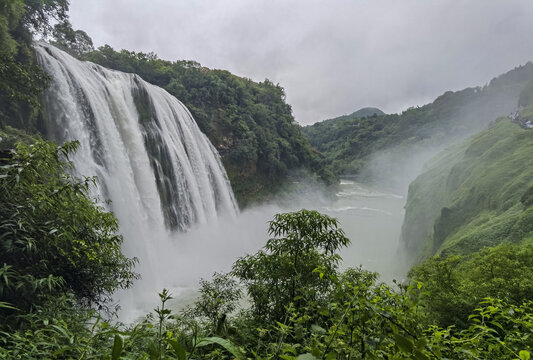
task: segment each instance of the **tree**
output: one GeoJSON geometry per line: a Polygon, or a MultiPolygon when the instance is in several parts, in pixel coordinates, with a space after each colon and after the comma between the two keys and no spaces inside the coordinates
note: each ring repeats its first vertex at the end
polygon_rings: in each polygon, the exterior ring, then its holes
{"type": "Polygon", "coordinates": [[[218,335],[223,335],[227,316],[236,309],[237,303],[241,295],[241,289],[237,287],[237,282],[227,274],[215,273],[211,281],[200,279],[200,296],[194,305],[193,311],[193,315],[205,317],[211,322],[213,332],[218,335]]]}
{"type": "Polygon", "coordinates": [[[52,32],[54,40],[52,44],[68,52],[77,57],[79,57],[94,50],[93,44],[92,40],[87,33],[81,30],[74,30],[68,19],[55,25],[52,32]]]}
{"type": "Polygon", "coordinates": [[[321,279],[315,269],[320,268],[323,273],[330,274],[335,274],[340,258],[336,251],[350,243],[349,239],[345,237],[343,230],[338,227],[337,220],[317,212],[303,209],[297,212],[277,214],[269,224],[269,234],[274,237],[269,239],[264,249],[253,255],[248,255],[237,260],[233,267],[232,273],[243,282],[252,301],[252,310],[257,317],[269,321],[282,321],[286,313],[286,307],[292,302],[297,309],[310,301],[319,301],[325,298],[332,285],[327,279],[321,279]]]}
{"type": "Polygon", "coordinates": [[[31,36],[29,32],[24,26],[24,18],[27,13],[25,2],[21,0],[14,0],[10,1],[0,1],[0,129],[7,124],[15,126],[25,126],[28,119],[34,117],[39,104],[39,96],[46,84],[46,75],[39,67],[32,64],[31,45],[31,36]]]}
{"type": "Polygon", "coordinates": [[[463,328],[467,326],[470,315],[483,300],[488,297],[496,298],[504,301],[511,305],[519,305],[533,297],[533,243],[526,241],[520,244],[508,243],[503,243],[493,247],[487,247],[467,257],[455,256],[433,256],[410,270],[409,277],[424,284],[424,289],[432,295],[426,299],[425,307],[431,324],[443,327],[452,326],[463,328]]]}
{"type": "Polygon", "coordinates": [[[39,140],[31,145],[19,145],[7,157],[0,160],[0,302],[10,303],[23,311],[31,311],[34,306],[42,303],[52,296],[58,296],[63,293],[72,293],[82,304],[105,306],[116,288],[128,288],[137,275],[132,271],[136,260],[127,258],[121,252],[122,237],[117,234],[118,224],[113,214],[106,211],[90,197],[89,191],[94,182],[93,178],[77,179],[65,172],[71,166],[67,156],[77,148],[77,142],[57,146],[50,142],[39,140]]]}
{"type": "Polygon", "coordinates": [[[69,6],[69,0],[24,0],[25,8],[25,13],[22,19],[22,25],[31,31],[35,32],[48,33],[52,29],[51,25],[52,19],[60,23],[68,18],[67,14],[69,6]]]}

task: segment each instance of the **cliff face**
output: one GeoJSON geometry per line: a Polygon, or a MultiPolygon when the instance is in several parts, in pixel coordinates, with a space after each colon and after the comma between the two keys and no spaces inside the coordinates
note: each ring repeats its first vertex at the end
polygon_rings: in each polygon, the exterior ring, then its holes
{"type": "Polygon", "coordinates": [[[442,152],[427,165],[425,171],[410,185],[406,208],[406,213],[402,231],[402,242],[409,254],[413,255],[420,259],[436,254],[469,254],[477,251],[486,246],[492,246],[505,241],[520,242],[526,239],[533,239],[533,209],[532,205],[533,181],[533,130],[526,130],[505,118],[501,118],[496,124],[469,139],[442,152]]]}

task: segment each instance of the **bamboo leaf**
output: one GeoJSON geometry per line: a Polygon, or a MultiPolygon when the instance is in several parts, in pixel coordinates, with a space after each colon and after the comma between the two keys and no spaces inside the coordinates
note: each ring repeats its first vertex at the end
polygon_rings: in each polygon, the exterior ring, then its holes
{"type": "Polygon", "coordinates": [[[225,339],[218,337],[207,337],[200,340],[197,346],[198,347],[206,346],[212,344],[217,344],[221,346],[233,355],[234,355],[237,360],[246,360],[245,356],[238,347],[237,347],[229,341],[225,339]]]}
{"type": "Polygon", "coordinates": [[[178,359],[179,360],[186,360],[186,352],[182,345],[177,341],[175,340],[170,339],[166,341],[171,345],[172,349],[173,347],[174,352],[178,359]]]}
{"type": "Polygon", "coordinates": [[[118,360],[123,350],[124,345],[124,341],[122,337],[120,335],[116,334],[114,340],[114,342],[112,350],[112,360],[118,360]]]}

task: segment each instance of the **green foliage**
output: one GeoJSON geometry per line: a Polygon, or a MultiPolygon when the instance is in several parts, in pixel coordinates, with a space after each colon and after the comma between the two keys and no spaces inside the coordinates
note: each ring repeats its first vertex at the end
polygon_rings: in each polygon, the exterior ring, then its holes
{"type": "Polygon", "coordinates": [[[423,256],[429,256],[437,252],[444,254],[467,254],[477,251],[485,246],[493,246],[505,241],[519,242],[532,236],[531,222],[533,215],[530,205],[529,196],[533,171],[533,159],[530,154],[533,143],[533,133],[507,121],[501,121],[470,139],[447,150],[440,154],[427,165],[426,171],[411,184],[406,207],[406,214],[402,232],[402,240],[411,253],[417,253],[423,256]]]}
{"type": "Polygon", "coordinates": [[[467,323],[468,317],[485,297],[490,297],[500,299],[511,305],[519,305],[528,300],[533,298],[533,242],[529,241],[521,244],[504,243],[491,248],[485,248],[467,257],[455,256],[442,257],[438,256],[430,258],[410,271],[409,276],[416,281],[423,282],[425,290],[432,294],[425,304],[427,310],[429,323],[445,327],[453,325],[459,328],[464,328],[467,323]]]}
{"type": "Polygon", "coordinates": [[[475,310],[469,317],[469,325],[465,330],[455,331],[453,327],[443,329],[436,327],[430,327],[427,332],[430,346],[439,358],[460,359],[528,359],[530,355],[529,351],[533,345],[533,339],[530,335],[533,329],[533,304],[530,300],[520,305],[510,305],[503,301],[487,298],[475,310]]]}
{"type": "Polygon", "coordinates": [[[40,95],[46,86],[48,78],[39,66],[35,65],[32,47],[32,33],[37,32],[45,33],[50,30],[50,20],[65,21],[69,3],[65,0],[1,0],[0,5],[0,128],[10,125],[20,128],[35,130],[37,116],[40,105],[40,95]]]}
{"type": "Polygon", "coordinates": [[[24,0],[25,6],[25,11],[22,20],[23,25],[30,30],[47,34],[51,31],[51,23],[56,22],[61,22],[67,19],[68,15],[67,14],[69,2],[68,0],[24,0]]]}
{"type": "Polygon", "coordinates": [[[528,63],[490,81],[488,86],[466,89],[456,92],[447,92],[436,99],[433,103],[407,110],[400,114],[383,115],[362,117],[356,113],[320,122],[303,128],[303,132],[313,146],[326,156],[331,170],[337,174],[355,174],[360,172],[368,162],[372,154],[387,149],[394,148],[396,152],[406,152],[414,145],[440,147],[451,143],[450,139],[463,139],[467,136],[484,128],[498,116],[505,116],[516,110],[516,105],[522,91],[533,78],[533,63],[528,63]]]}
{"type": "Polygon", "coordinates": [[[292,302],[297,310],[306,302],[323,300],[325,295],[331,287],[331,282],[324,280],[314,270],[318,268],[327,273],[335,273],[340,259],[337,251],[349,244],[349,240],[344,236],[344,232],[339,228],[336,220],[315,211],[301,210],[297,212],[276,215],[269,225],[269,234],[273,236],[267,243],[264,250],[238,259],[234,264],[232,273],[243,282],[252,301],[252,308],[256,317],[269,322],[277,321],[282,322],[287,314],[286,306],[292,302]]]}
{"type": "Polygon", "coordinates": [[[227,274],[223,274],[215,273],[211,281],[200,279],[200,295],[194,305],[193,314],[198,317],[205,317],[211,322],[213,334],[221,335],[226,334],[226,317],[236,309],[237,303],[241,296],[241,289],[237,286],[237,282],[227,274]]]}
{"type": "MultiPolygon", "coordinates": [[[[188,315],[180,316],[171,312],[167,304],[172,298],[166,289],[158,295],[162,304],[143,320],[128,327],[112,325],[68,296],[56,298],[36,307],[34,312],[24,315],[23,326],[0,332],[0,359],[37,359],[46,358],[69,359],[199,359],[285,359],[289,360],[312,359],[529,359],[533,340],[533,302],[513,298],[518,287],[531,286],[533,281],[524,278],[517,288],[509,287],[508,295],[498,292],[508,300],[484,298],[477,302],[474,292],[460,294],[474,305],[462,323],[443,328],[437,325],[425,325],[436,315],[428,305],[439,303],[442,292],[463,287],[474,290],[473,282],[482,283],[486,287],[478,290],[480,294],[502,286],[496,278],[488,279],[488,269],[515,285],[520,273],[533,273],[529,267],[515,268],[520,263],[531,263],[533,246],[503,245],[475,255],[466,263],[460,258],[436,259],[416,272],[426,274],[426,284],[416,282],[398,289],[377,282],[378,274],[358,269],[349,269],[342,273],[337,271],[336,260],[329,258],[341,247],[347,245],[347,241],[335,220],[315,212],[303,211],[277,215],[270,225],[271,239],[263,253],[269,257],[270,267],[252,282],[246,279],[248,291],[252,285],[269,286],[275,301],[283,301],[285,306],[280,319],[258,316],[259,304],[251,295],[252,311],[244,310],[234,316],[231,312],[237,292],[234,281],[227,276],[216,274],[212,282],[202,281],[201,296],[197,303],[200,316],[216,317],[227,310],[227,330],[223,336],[212,336],[213,324],[199,322],[188,315]],[[277,269],[287,257],[292,261],[293,269],[287,268],[286,280],[279,276],[277,269]],[[317,267],[311,271],[305,267],[304,259],[314,261],[317,267]],[[291,294],[291,278],[298,278],[297,292],[291,294]],[[315,276],[304,279],[300,275],[308,270],[315,276]],[[269,272],[279,280],[273,285],[269,272]],[[309,253],[321,254],[314,259],[309,253]],[[285,294],[280,297],[275,292],[280,291],[285,294]],[[320,292],[320,297],[308,296],[320,292]],[[436,291],[436,297],[427,290],[436,291]],[[463,275],[472,273],[467,280],[463,275]]],[[[238,270],[244,262],[254,262],[248,257],[237,261],[235,266],[238,270]]],[[[13,306],[0,303],[0,308],[8,309],[13,306]]],[[[462,311],[449,307],[441,311],[462,311]]]]}
{"type": "Polygon", "coordinates": [[[193,61],[178,61],[172,62],[159,59],[152,53],[137,53],[124,50],[117,52],[107,45],[87,54],[83,58],[109,68],[138,74],[145,80],[163,88],[183,102],[191,112],[200,128],[209,138],[220,154],[238,200],[242,207],[253,201],[273,193],[287,180],[290,170],[302,168],[327,185],[334,184],[338,180],[330,171],[325,169],[325,159],[311,147],[292,115],[290,106],[285,102],[285,94],[283,88],[267,80],[257,83],[222,70],[210,70],[193,61]]]}
{"type": "Polygon", "coordinates": [[[89,187],[93,185],[93,179],[87,178],[82,180],[74,178],[67,173],[69,166],[68,155],[77,148],[77,143],[68,143],[59,147],[51,143],[39,140],[31,145],[19,145],[7,157],[0,160],[0,269],[0,300],[13,304],[18,308],[27,311],[61,293],[72,292],[79,300],[88,304],[104,305],[115,289],[128,287],[136,276],[132,271],[135,261],[124,257],[119,249],[123,238],[117,234],[118,222],[112,214],[106,212],[89,197],[89,187]]]}
{"type": "Polygon", "coordinates": [[[84,30],[74,30],[68,20],[62,22],[55,25],[52,32],[53,38],[52,44],[57,47],[61,48],[63,50],[68,52],[74,56],[79,57],[89,52],[94,50],[92,40],[84,30]]]}

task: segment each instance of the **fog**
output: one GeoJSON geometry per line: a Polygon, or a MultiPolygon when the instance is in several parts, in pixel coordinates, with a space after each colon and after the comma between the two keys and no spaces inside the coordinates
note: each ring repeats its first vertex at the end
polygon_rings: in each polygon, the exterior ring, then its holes
{"type": "Polygon", "coordinates": [[[397,260],[398,238],[403,217],[405,197],[370,186],[360,184],[344,179],[333,196],[324,189],[318,190],[315,183],[299,184],[300,191],[282,194],[274,200],[244,210],[236,218],[223,216],[212,222],[192,229],[186,232],[159,234],[157,239],[150,239],[151,249],[147,254],[127,254],[141,257],[136,269],[144,277],[135,283],[132,289],[118,292],[116,298],[122,309],[120,313],[121,321],[130,322],[147,313],[157,305],[159,300],[156,294],[164,288],[169,289],[176,299],[172,305],[179,309],[193,300],[200,278],[210,279],[214,272],[228,272],[236,259],[247,254],[252,254],[264,247],[268,238],[268,223],[276,213],[295,211],[305,208],[315,210],[338,219],[339,225],[351,241],[351,245],[340,252],[343,260],[339,268],[357,267],[361,266],[367,270],[379,272],[382,280],[390,283],[393,279],[404,279],[405,271],[397,260]]]}

